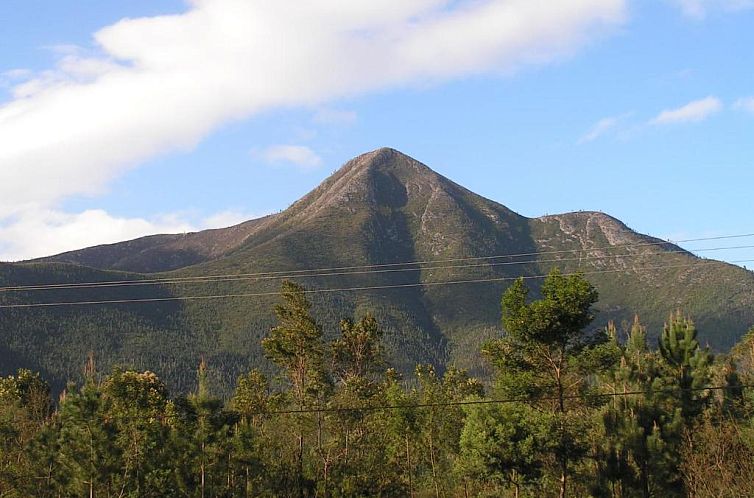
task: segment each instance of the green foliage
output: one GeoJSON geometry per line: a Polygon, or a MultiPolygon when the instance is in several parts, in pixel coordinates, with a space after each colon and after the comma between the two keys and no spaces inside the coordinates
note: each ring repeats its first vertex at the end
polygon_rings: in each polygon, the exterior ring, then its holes
{"type": "Polygon", "coordinates": [[[678,494],[681,487],[680,476],[678,472],[678,453],[682,426],[680,414],[668,401],[661,378],[663,368],[662,357],[648,349],[646,330],[636,316],[624,345],[616,345],[620,351],[620,359],[616,367],[602,377],[601,389],[613,398],[602,410],[603,433],[596,449],[601,465],[601,478],[595,486],[603,492],[618,487],[624,496],[672,496],[678,494]],[[627,396],[619,396],[625,392],[638,393],[627,396]]]}
{"type": "Polygon", "coordinates": [[[311,306],[305,295],[303,287],[290,281],[283,281],[281,293],[284,304],[276,305],[275,310],[279,323],[262,342],[266,354],[271,361],[286,371],[292,386],[295,400],[301,408],[307,406],[307,400],[318,395],[328,380],[325,376],[323,360],[324,350],[321,327],[310,314],[311,306]]]}
{"type": "Polygon", "coordinates": [[[594,391],[593,376],[609,369],[616,358],[605,333],[590,333],[584,329],[594,320],[591,307],[597,300],[597,293],[593,286],[580,275],[565,276],[554,270],[545,280],[541,289],[542,298],[531,302],[527,300],[528,290],[520,278],[505,293],[502,299],[502,320],[506,333],[504,337],[488,344],[483,351],[497,370],[496,389],[503,396],[521,398],[524,405],[540,410],[537,423],[549,426],[549,439],[541,446],[548,450],[539,454],[541,459],[549,454],[550,461],[559,469],[560,496],[566,495],[569,478],[587,455],[589,447],[585,432],[585,423],[591,416],[592,407],[588,395],[594,391]]]}
{"type": "Polygon", "coordinates": [[[692,320],[677,312],[669,317],[659,341],[659,351],[664,361],[663,387],[675,390],[674,397],[680,400],[679,407],[683,418],[688,425],[693,419],[701,414],[709,399],[709,394],[702,389],[708,384],[710,376],[710,366],[713,360],[712,354],[706,349],[701,348],[697,339],[697,331],[692,320]]]}
{"type": "Polygon", "coordinates": [[[381,342],[384,332],[371,312],[355,324],[350,319],[344,319],[341,323],[341,337],[335,340],[332,345],[332,350],[336,376],[344,383],[356,378],[374,379],[384,366],[383,347],[381,342]]]}
{"type": "Polygon", "coordinates": [[[17,373],[0,379],[0,496],[22,496],[18,494],[13,495],[13,488],[19,485],[33,463],[28,450],[40,426],[48,417],[50,410],[49,388],[38,374],[21,368],[17,373]]]}
{"type": "Polygon", "coordinates": [[[325,334],[301,286],[286,282],[277,321],[262,346],[283,375],[280,381],[255,368],[238,376],[234,392],[226,402],[217,394],[217,374],[213,362],[202,359],[197,367],[181,366],[193,374],[191,394],[171,396],[165,382],[153,372],[114,367],[107,376],[96,372],[91,354],[79,384],[70,383],[55,405],[41,375],[23,369],[0,380],[0,497],[73,497],[86,496],[158,497],[397,496],[586,496],[618,498],[660,496],[748,496],[752,493],[754,442],[754,397],[746,386],[752,382],[749,365],[750,337],[719,364],[698,343],[693,322],[679,313],[673,314],[661,335],[658,352],[647,347],[649,332],[636,318],[624,338],[616,326],[590,329],[596,290],[579,275],[550,274],[536,299],[530,300],[522,280],[511,286],[501,299],[505,336],[489,342],[482,352],[495,368],[495,381],[485,393],[482,382],[456,366],[440,371],[430,364],[418,364],[410,381],[389,366],[383,324],[371,313],[341,319],[339,333],[325,334]],[[712,396],[708,388],[720,384],[725,387],[712,396]]]}
{"type": "Polygon", "coordinates": [[[466,420],[460,439],[460,457],[457,470],[468,480],[495,486],[497,492],[501,491],[498,487],[505,489],[512,487],[517,489],[533,486],[542,473],[544,464],[541,455],[547,450],[548,432],[549,427],[544,418],[535,409],[524,404],[523,403],[467,405],[464,409],[466,420]]]}
{"type": "Polygon", "coordinates": [[[0,316],[0,375],[8,375],[22,367],[40,371],[57,394],[69,381],[82,382],[81,366],[91,350],[105,372],[115,367],[156,372],[172,392],[187,394],[195,388],[194,366],[202,356],[212,367],[208,381],[218,396],[228,399],[238,376],[257,368],[275,382],[276,364],[267,357],[260,341],[277,322],[273,308],[280,275],[299,275],[299,280],[315,288],[407,286],[386,291],[332,292],[310,295],[310,313],[320,326],[324,341],[338,336],[340,319],[351,316],[355,323],[369,311],[382,326],[384,356],[402,375],[411,376],[417,363],[431,363],[439,372],[453,364],[487,380],[492,372],[476,359],[480,346],[499,331],[499,297],[512,277],[541,275],[556,265],[566,274],[583,269],[601,296],[594,322],[601,326],[612,320],[619,324],[640,313],[654,342],[670,309],[680,306],[697,320],[702,342],[719,351],[729,348],[754,322],[754,274],[733,265],[710,262],[695,266],[698,259],[676,247],[634,232],[603,213],[580,212],[530,219],[463,189],[401,153],[384,149],[354,162],[324,182],[322,186],[281,213],[226,229],[190,234],[157,236],[74,252],[36,262],[0,265],[0,284],[7,286],[133,281],[130,286],[85,287],[2,292],[0,304],[83,301],[181,298],[177,300],[90,306],[4,309],[0,316]],[[306,269],[381,265],[399,262],[473,258],[516,253],[531,255],[515,264],[499,264],[501,260],[481,259],[470,265],[415,265],[377,272],[341,271],[311,279],[306,269]],[[421,287],[420,282],[489,279],[484,285],[421,287]],[[242,275],[265,274],[263,279],[206,279],[207,275],[242,275]],[[225,299],[181,300],[187,296],[236,295],[225,299]],[[664,268],[643,270],[657,265],[659,250],[664,268]],[[174,283],[142,282],[162,278],[174,283]],[[241,297],[250,293],[270,296],[241,297]]]}

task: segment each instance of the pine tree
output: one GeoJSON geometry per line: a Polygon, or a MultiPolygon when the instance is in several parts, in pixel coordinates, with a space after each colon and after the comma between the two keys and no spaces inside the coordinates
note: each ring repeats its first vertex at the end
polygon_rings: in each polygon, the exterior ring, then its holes
{"type": "Polygon", "coordinates": [[[671,398],[676,402],[681,411],[681,416],[687,426],[691,425],[694,419],[702,413],[710,398],[709,393],[703,390],[709,385],[710,373],[710,368],[713,358],[712,354],[706,349],[701,348],[697,339],[697,331],[692,319],[683,316],[679,311],[670,316],[659,339],[659,351],[664,361],[663,383],[664,389],[672,391],[671,398]]]}
{"type": "Polygon", "coordinates": [[[238,420],[237,414],[224,409],[222,400],[212,395],[208,380],[208,366],[202,357],[196,374],[197,384],[195,392],[189,396],[176,399],[166,408],[172,425],[171,442],[175,447],[176,457],[175,463],[179,492],[183,494],[202,498],[230,493],[233,483],[233,477],[231,464],[233,447],[232,442],[233,428],[238,420]]]}
{"type": "MultiPolygon", "coordinates": [[[[365,407],[381,403],[382,386],[381,382],[385,364],[381,342],[383,331],[373,314],[369,313],[356,322],[350,319],[343,319],[340,324],[341,333],[330,345],[332,364],[332,372],[335,389],[329,404],[334,408],[365,407]]],[[[381,447],[383,435],[373,430],[377,414],[368,410],[346,410],[329,413],[326,419],[333,435],[323,459],[323,465],[328,466],[327,479],[345,495],[368,495],[377,493],[381,485],[379,481],[380,470],[385,466],[384,453],[372,451],[376,447],[381,447]],[[367,468],[375,468],[375,472],[363,472],[367,468]]]]}
{"type": "Polygon", "coordinates": [[[341,336],[333,342],[332,347],[335,374],[340,384],[347,384],[355,379],[360,379],[370,383],[375,383],[385,364],[382,348],[381,339],[384,333],[377,321],[372,314],[368,314],[356,323],[347,319],[341,321],[341,336]]]}
{"type": "Polygon", "coordinates": [[[522,488],[536,481],[542,473],[543,465],[541,454],[547,451],[546,444],[548,427],[537,414],[536,410],[524,404],[488,404],[468,405],[464,407],[465,421],[460,438],[460,457],[457,468],[461,475],[477,483],[495,486],[494,491],[498,491],[497,487],[513,487],[515,497],[519,496],[522,488]]]}
{"type": "Polygon", "coordinates": [[[172,457],[168,443],[169,429],[164,419],[169,400],[166,387],[153,372],[122,371],[116,368],[113,373],[103,380],[101,387],[103,416],[113,425],[116,433],[114,442],[118,450],[120,469],[117,475],[113,479],[113,484],[119,491],[119,496],[128,497],[141,497],[156,496],[160,493],[167,494],[174,490],[171,471],[172,457]]]}
{"type": "Polygon", "coordinates": [[[94,378],[94,370],[88,370],[85,384],[77,392],[72,385],[61,403],[56,421],[57,431],[56,480],[60,486],[63,494],[94,497],[102,494],[106,495],[114,489],[111,478],[119,472],[120,452],[115,444],[116,434],[115,425],[105,418],[101,391],[94,378]]]}
{"type": "Polygon", "coordinates": [[[575,464],[581,461],[589,449],[585,436],[590,427],[591,405],[584,397],[594,391],[593,376],[606,370],[616,361],[615,353],[603,331],[590,333],[585,330],[593,319],[591,308],[598,296],[595,288],[580,275],[564,276],[555,269],[544,281],[541,290],[542,298],[531,302],[527,300],[528,291],[522,279],[515,281],[502,297],[502,321],[506,336],[485,345],[483,352],[497,370],[497,391],[501,396],[528,397],[527,405],[544,409],[541,422],[551,424],[550,453],[559,472],[559,497],[565,497],[568,489],[569,477],[575,464]]]}
{"type": "Polygon", "coordinates": [[[14,491],[20,496],[36,491],[27,478],[30,469],[38,464],[29,455],[29,447],[49,415],[51,404],[48,385],[41,379],[39,374],[21,368],[16,374],[0,378],[0,496],[13,496],[14,491]]]}
{"type": "Polygon", "coordinates": [[[239,420],[234,429],[233,440],[233,464],[237,466],[241,479],[237,487],[243,496],[259,496],[266,490],[271,492],[274,487],[274,473],[280,462],[274,438],[275,434],[265,429],[266,424],[278,421],[266,412],[277,410],[281,404],[281,395],[271,393],[269,382],[264,374],[255,369],[239,377],[234,395],[230,401],[230,406],[239,416],[239,420]]]}
{"type": "Polygon", "coordinates": [[[318,395],[326,381],[324,365],[324,347],[321,327],[311,315],[311,305],[306,298],[303,287],[291,281],[284,281],[281,290],[283,303],[275,306],[275,313],[279,323],[262,342],[266,356],[286,372],[290,381],[295,402],[300,409],[307,407],[318,395]]]}
{"type": "MultiPolygon", "coordinates": [[[[311,305],[307,299],[303,287],[293,282],[285,280],[282,285],[281,292],[283,303],[275,306],[278,324],[262,342],[266,356],[285,371],[291,384],[293,397],[296,408],[300,410],[323,404],[331,383],[327,375],[324,362],[324,347],[321,327],[311,315],[311,305]]],[[[305,417],[302,413],[297,419],[297,482],[298,496],[303,497],[306,484],[304,473],[305,443],[305,417]]],[[[318,412],[316,416],[317,432],[317,450],[321,452],[322,448],[321,428],[322,414],[318,412]]]]}
{"type": "Polygon", "coordinates": [[[466,371],[451,367],[440,377],[431,365],[418,365],[415,372],[418,384],[415,396],[419,404],[426,406],[418,410],[416,419],[420,445],[418,456],[423,458],[416,463],[423,463],[436,498],[451,493],[455,485],[454,465],[460,451],[459,444],[464,422],[464,413],[461,407],[450,405],[471,398],[480,398],[483,394],[482,384],[468,375],[466,371]]]}
{"type": "Polygon", "coordinates": [[[601,463],[599,481],[611,482],[611,492],[620,496],[640,496],[647,497],[659,494],[670,496],[677,494],[678,485],[674,449],[680,438],[680,418],[671,409],[669,413],[661,393],[654,392],[653,383],[660,373],[661,366],[656,353],[648,351],[646,330],[636,316],[624,346],[618,345],[614,331],[612,339],[620,351],[620,360],[613,370],[602,377],[601,389],[606,393],[615,395],[603,410],[603,434],[598,435],[597,461],[601,463]],[[643,392],[639,394],[625,395],[625,393],[643,392]]]}

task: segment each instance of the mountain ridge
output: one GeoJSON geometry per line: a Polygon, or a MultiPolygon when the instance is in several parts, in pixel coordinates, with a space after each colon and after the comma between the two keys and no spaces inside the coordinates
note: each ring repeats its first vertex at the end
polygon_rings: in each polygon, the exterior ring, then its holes
{"type": "MultiPolygon", "coordinates": [[[[377,204],[377,194],[373,178],[389,159],[400,159],[412,168],[423,182],[415,180],[406,187],[420,190],[428,186],[431,191],[430,201],[437,201],[437,197],[450,190],[452,194],[478,195],[435,172],[422,163],[392,148],[383,147],[356,157],[345,164],[313,190],[292,204],[283,212],[254,219],[229,227],[182,234],[156,234],[116,243],[95,246],[30,260],[34,262],[69,262],[102,269],[116,269],[125,271],[148,272],[170,271],[220,257],[241,247],[247,239],[268,226],[284,219],[294,222],[308,222],[323,210],[344,207],[352,213],[355,209],[346,207],[356,199],[371,205],[377,204]],[[153,251],[163,250],[186,253],[185,259],[168,260],[164,267],[157,268],[144,263],[145,256],[154,257],[153,251]],[[105,257],[109,253],[127,252],[131,258],[105,257]],[[231,239],[234,243],[221,245],[220,251],[217,247],[216,239],[231,239]],[[233,231],[241,236],[234,237],[233,231]]],[[[483,197],[484,201],[493,202],[508,213],[524,218],[506,207],[483,197]]],[[[488,216],[495,216],[488,211],[488,216]]]]}
{"type": "MultiPolygon", "coordinates": [[[[461,193],[476,196],[503,209],[506,213],[524,219],[546,222],[556,219],[564,232],[574,232],[580,218],[586,217],[587,231],[595,224],[606,234],[609,245],[617,245],[631,237],[626,237],[625,232],[633,231],[620,220],[602,211],[575,211],[529,218],[514,212],[498,202],[479,196],[462,186],[435,172],[422,163],[392,148],[383,147],[356,157],[345,164],[313,190],[292,204],[283,212],[249,220],[229,227],[203,230],[181,234],[155,234],[120,242],[99,245],[34,259],[24,262],[67,262],[96,268],[149,273],[175,270],[221,257],[241,247],[250,237],[286,216],[289,211],[304,211],[303,217],[287,215],[293,221],[309,221],[323,210],[351,205],[357,196],[367,194],[372,197],[360,200],[373,205],[377,203],[374,185],[363,188],[366,178],[391,158],[397,157],[407,161],[431,187],[430,203],[443,191],[454,190],[453,194],[461,193]],[[185,254],[185,258],[175,257],[165,262],[160,258],[154,261],[154,250],[174,251],[180,254],[185,254]],[[152,267],[142,262],[148,255],[152,267]],[[117,255],[122,252],[127,254],[124,258],[117,255]]],[[[641,234],[657,242],[680,249],[672,243],[641,234]]],[[[488,209],[484,212],[492,221],[496,221],[496,214],[488,209]]],[[[405,186],[421,189],[417,182],[405,186]]],[[[427,213],[427,209],[421,218],[424,223],[427,213]]],[[[355,208],[346,208],[353,213],[355,208]]]]}
{"type": "Polygon", "coordinates": [[[286,272],[311,289],[328,291],[311,295],[315,311],[329,337],[336,335],[340,318],[374,312],[386,330],[386,349],[399,369],[409,374],[416,363],[431,363],[440,369],[453,364],[484,376],[485,368],[478,360],[481,343],[500,334],[499,297],[513,279],[524,275],[534,284],[553,267],[584,273],[600,291],[596,328],[613,319],[620,324],[638,313],[655,336],[669,313],[680,307],[696,319],[702,337],[718,350],[729,348],[754,322],[754,275],[739,267],[701,259],[671,243],[633,231],[615,217],[596,211],[581,211],[529,218],[453,182],[416,160],[393,149],[381,148],[354,158],[284,211],[227,228],[182,235],[160,235],[81,250],[0,268],[0,280],[6,285],[155,278],[164,277],[186,279],[181,283],[106,289],[93,289],[0,295],[0,304],[56,299],[61,301],[169,297],[177,301],[157,304],[126,304],[41,310],[33,308],[0,315],[0,336],[7,339],[6,353],[0,352],[0,370],[6,370],[1,355],[14,355],[53,365],[52,378],[64,379],[87,347],[104,356],[103,365],[126,364],[162,371],[169,382],[184,390],[199,355],[218,366],[218,382],[231,385],[238,374],[255,365],[273,372],[258,343],[274,323],[271,311],[280,282],[275,276],[206,281],[207,275],[247,275],[272,272],[286,272]],[[421,261],[385,271],[362,271],[309,275],[304,269],[361,266],[380,270],[381,265],[421,261]],[[243,296],[249,293],[268,297],[185,300],[192,296],[217,295],[243,296]],[[478,284],[448,285],[445,281],[476,280],[478,284]],[[353,287],[380,290],[333,291],[353,287]]]}

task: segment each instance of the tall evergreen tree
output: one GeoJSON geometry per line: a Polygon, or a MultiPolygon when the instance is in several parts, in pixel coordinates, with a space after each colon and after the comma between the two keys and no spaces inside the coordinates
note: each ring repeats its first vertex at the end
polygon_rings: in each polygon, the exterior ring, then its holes
{"type": "Polygon", "coordinates": [[[549,421],[552,428],[550,446],[553,462],[558,470],[559,497],[566,497],[572,469],[587,454],[588,446],[584,436],[588,428],[591,406],[583,397],[594,392],[593,375],[606,370],[615,362],[615,355],[603,330],[591,333],[585,330],[593,319],[591,308],[598,298],[596,289],[580,275],[565,276],[555,269],[544,281],[541,290],[542,298],[531,302],[527,300],[528,292],[522,279],[515,281],[504,294],[502,300],[502,320],[505,336],[486,345],[483,351],[497,371],[497,391],[504,396],[528,396],[527,405],[544,409],[541,416],[549,421]]]}
{"type": "Polygon", "coordinates": [[[174,490],[170,466],[172,455],[168,444],[169,436],[169,429],[164,419],[169,400],[166,387],[153,372],[122,371],[117,369],[104,380],[100,388],[102,396],[103,416],[113,425],[116,436],[114,442],[119,454],[119,474],[113,478],[113,483],[119,490],[118,495],[124,497],[141,497],[164,496],[174,490]]]}
{"type": "Polygon", "coordinates": [[[620,350],[620,360],[616,367],[601,378],[601,388],[605,393],[613,395],[603,410],[603,424],[604,434],[598,434],[597,460],[600,465],[598,485],[604,482],[610,483],[610,495],[615,496],[674,496],[678,493],[676,444],[680,439],[681,419],[673,411],[667,412],[663,394],[654,391],[653,383],[660,374],[661,365],[657,354],[648,349],[646,331],[636,316],[624,345],[618,345],[615,333],[611,334],[613,341],[620,350]]]}
{"type": "Polygon", "coordinates": [[[199,498],[224,495],[229,493],[233,486],[233,477],[231,464],[233,447],[231,443],[233,428],[238,420],[237,414],[225,410],[222,400],[212,395],[208,380],[208,371],[206,362],[202,359],[197,370],[197,386],[195,392],[185,397],[176,398],[167,408],[168,419],[171,424],[171,443],[175,446],[176,456],[176,470],[179,493],[188,496],[199,498]]]}
{"type": "Polygon", "coordinates": [[[470,479],[491,494],[500,494],[501,489],[513,487],[515,498],[519,496],[522,488],[535,482],[541,476],[543,464],[541,454],[546,451],[547,432],[548,427],[533,408],[524,404],[505,403],[507,404],[488,404],[468,405],[463,408],[466,416],[460,440],[460,457],[457,468],[464,479],[470,479]]]}
{"type": "Polygon", "coordinates": [[[417,463],[421,463],[436,498],[450,494],[455,486],[455,476],[453,471],[459,454],[459,444],[464,422],[464,413],[460,406],[451,405],[471,397],[478,398],[483,395],[483,388],[480,382],[470,377],[465,371],[451,367],[440,377],[431,365],[418,365],[415,372],[418,383],[416,394],[417,403],[424,406],[416,412],[418,425],[419,447],[417,463]]]}
{"type": "Polygon", "coordinates": [[[36,462],[30,457],[28,450],[29,446],[49,414],[51,406],[49,387],[38,374],[25,369],[19,369],[16,374],[0,378],[0,496],[15,496],[11,493],[25,490],[30,494],[34,488],[28,480],[29,469],[36,466],[36,462]]]}
{"type": "Polygon", "coordinates": [[[279,447],[280,443],[276,438],[276,433],[269,428],[267,424],[277,424],[278,420],[267,412],[277,410],[281,405],[281,394],[272,394],[267,378],[258,370],[253,370],[239,377],[234,395],[230,401],[230,406],[239,416],[239,420],[234,429],[233,440],[234,449],[233,459],[241,478],[238,486],[236,486],[242,496],[260,496],[267,492],[280,491],[276,488],[281,464],[279,447]]]}
{"type": "MultiPolygon", "coordinates": [[[[307,299],[303,287],[293,282],[287,280],[282,283],[281,292],[283,302],[275,307],[278,324],[262,342],[267,357],[284,370],[291,384],[293,400],[297,409],[301,410],[322,405],[329,388],[330,382],[326,372],[324,358],[324,344],[322,338],[322,329],[311,314],[311,305],[307,299]]],[[[305,426],[307,417],[302,413],[297,418],[297,465],[296,482],[299,496],[304,496],[305,488],[309,483],[305,482],[304,470],[305,450],[305,426]]],[[[318,411],[315,422],[320,429],[322,422],[322,414],[318,411]]],[[[321,450],[322,438],[317,436],[317,449],[321,450]]],[[[321,430],[316,433],[321,437],[321,430]]]]}
{"type": "MultiPolygon", "coordinates": [[[[386,363],[381,342],[383,331],[373,314],[368,314],[359,320],[343,319],[340,324],[341,334],[330,344],[333,377],[335,390],[330,403],[333,408],[369,407],[382,402],[382,379],[386,363]]],[[[379,477],[385,465],[384,454],[372,450],[382,445],[384,436],[374,430],[376,419],[379,415],[369,410],[344,410],[330,413],[326,418],[333,434],[329,450],[324,456],[326,465],[332,468],[326,479],[347,495],[368,495],[380,493],[381,485],[379,477]],[[365,468],[374,468],[376,472],[364,472],[365,468]]]]}
{"type": "Polygon", "coordinates": [[[660,353],[664,361],[663,386],[666,390],[672,391],[672,400],[676,401],[681,412],[681,416],[687,426],[691,424],[695,418],[701,414],[710,399],[709,393],[703,389],[709,385],[710,375],[710,367],[714,358],[707,348],[701,348],[697,338],[697,330],[692,320],[684,316],[678,311],[670,316],[658,341],[660,353]]]}
{"type": "Polygon", "coordinates": [[[115,493],[115,484],[111,479],[119,472],[120,452],[115,443],[116,433],[114,424],[105,417],[101,392],[92,372],[88,376],[82,388],[78,391],[72,386],[61,401],[57,419],[56,466],[57,483],[64,495],[73,496],[96,496],[115,493]]]}

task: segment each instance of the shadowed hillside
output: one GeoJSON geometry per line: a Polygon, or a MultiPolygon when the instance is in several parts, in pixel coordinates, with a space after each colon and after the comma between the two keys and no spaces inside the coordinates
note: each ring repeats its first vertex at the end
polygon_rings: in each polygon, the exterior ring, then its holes
{"type": "Polygon", "coordinates": [[[333,335],[340,319],[373,310],[385,326],[387,347],[394,364],[407,371],[420,362],[430,362],[441,368],[452,363],[484,374],[476,353],[484,341],[499,334],[499,299],[506,286],[517,276],[538,277],[556,266],[565,272],[583,271],[600,291],[598,327],[611,318],[620,323],[638,313],[651,330],[658,330],[668,314],[679,307],[696,318],[702,340],[719,349],[729,348],[754,322],[754,276],[747,270],[728,264],[701,260],[673,245],[632,231],[619,221],[603,213],[581,212],[528,219],[497,203],[474,194],[400,152],[383,148],[352,159],[314,190],[282,212],[228,228],[181,235],[161,235],[66,253],[29,263],[3,265],[0,274],[4,286],[149,279],[180,279],[167,283],[121,287],[60,289],[2,293],[2,303],[14,303],[233,295],[238,297],[41,308],[13,308],[0,310],[2,373],[22,364],[41,370],[58,383],[76,375],[88,350],[94,351],[101,365],[124,364],[153,369],[179,389],[184,389],[201,354],[214,368],[215,381],[226,386],[242,371],[257,365],[270,370],[258,344],[273,323],[274,296],[243,296],[277,291],[284,274],[311,288],[329,291],[310,295],[327,334],[333,335]],[[345,270],[309,271],[302,270],[367,266],[345,270]],[[355,291],[331,291],[353,287],[382,287],[355,291]],[[467,280],[477,282],[449,285],[444,282],[467,280]],[[195,280],[210,275],[231,277],[195,280]]]}

